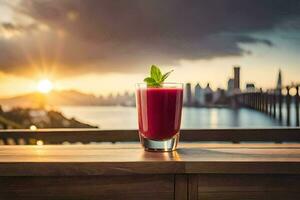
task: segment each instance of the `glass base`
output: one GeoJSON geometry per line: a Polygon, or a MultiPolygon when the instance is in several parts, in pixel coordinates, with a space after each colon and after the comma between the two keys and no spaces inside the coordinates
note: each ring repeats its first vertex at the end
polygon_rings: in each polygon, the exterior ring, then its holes
{"type": "Polygon", "coordinates": [[[151,140],[144,137],[142,136],[144,135],[140,134],[139,133],[140,141],[142,145],[146,151],[159,152],[168,152],[176,150],[177,144],[179,140],[179,131],[175,136],[169,139],[165,140],[151,140]]]}

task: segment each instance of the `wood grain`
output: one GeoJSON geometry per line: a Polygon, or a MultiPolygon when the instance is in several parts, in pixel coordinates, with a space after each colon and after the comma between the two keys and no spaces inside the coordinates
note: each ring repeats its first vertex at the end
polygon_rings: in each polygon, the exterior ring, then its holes
{"type": "Polygon", "coordinates": [[[137,145],[132,144],[100,145],[55,145],[33,146],[5,146],[0,148],[0,200],[13,199],[33,199],[76,199],[146,199],[187,199],[192,200],[201,199],[218,199],[222,200],[229,199],[300,199],[299,191],[300,185],[300,144],[218,144],[180,143],[178,151],[165,153],[146,152],[137,145]]]}
{"type": "Polygon", "coordinates": [[[232,174],[220,175],[214,174],[206,175],[202,174],[198,176],[198,199],[201,200],[203,199],[208,200],[229,200],[252,199],[270,199],[274,200],[281,199],[300,199],[300,176],[298,175],[246,175],[232,174]]]}
{"type": "Polygon", "coordinates": [[[174,195],[174,199],[177,200],[188,200],[188,176],[181,174],[179,175],[175,175],[175,180],[174,195]]]}
{"type": "MultiPolygon", "coordinates": [[[[137,130],[110,130],[88,129],[40,129],[36,131],[27,130],[14,130],[0,130],[0,139],[6,143],[8,140],[16,142],[21,138],[28,142],[30,144],[29,140],[43,140],[45,144],[61,144],[66,141],[73,143],[79,142],[83,143],[98,142],[130,142],[139,140],[137,130]]],[[[188,142],[203,141],[214,141],[235,142],[250,141],[273,142],[300,142],[300,128],[285,128],[272,128],[250,129],[233,128],[227,129],[208,129],[186,130],[180,130],[181,135],[180,140],[188,142]]]]}
{"type": "Polygon", "coordinates": [[[188,175],[188,200],[197,200],[198,198],[198,176],[196,175],[188,175]]]}
{"type": "Polygon", "coordinates": [[[128,200],[126,199],[135,200],[149,200],[158,199],[169,200],[173,199],[174,183],[174,177],[171,175],[149,175],[145,176],[114,176],[106,177],[108,176],[78,177],[0,177],[0,200],[36,200],[47,199],[82,200],[117,199],[128,200]]]}
{"type": "Polygon", "coordinates": [[[184,144],[177,151],[168,153],[162,153],[146,152],[140,148],[123,145],[123,148],[105,148],[100,145],[75,145],[63,146],[59,145],[43,146],[13,146],[0,148],[0,176],[49,176],[62,175],[69,176],[92,175],[119,175],[142,174],[173,174],[196,173],[251,173],[270,174],[274,173],[287,174],[300,174],[300,145],[291,145],[289,149],[286,145],[270,145],[265,147],[261,145],[248,145],[232,144],[228,145],[216,144],[218,145],[184,144]]]}

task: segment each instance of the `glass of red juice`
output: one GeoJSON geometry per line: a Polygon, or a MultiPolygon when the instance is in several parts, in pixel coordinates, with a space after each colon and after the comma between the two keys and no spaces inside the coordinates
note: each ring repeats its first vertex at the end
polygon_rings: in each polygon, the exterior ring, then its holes
{"type": "Polygon", "coordinates": [[[138,115],[138,119],[139,133],[140,141],[145,150],[150,151],[172,151],[176,149],[179,138],[179,133],[181,121],[182,106],[183,100],[183,84],[179,83],[164,83],[157,87],[147,86],[146,82],[137,84],[136,96],[136,100],[138,115]]]}

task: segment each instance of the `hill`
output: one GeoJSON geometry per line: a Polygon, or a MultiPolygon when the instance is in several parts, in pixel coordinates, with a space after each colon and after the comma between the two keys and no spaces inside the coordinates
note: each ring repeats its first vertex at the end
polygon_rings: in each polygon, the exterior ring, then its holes
{"type": "Polygon", "coordinates": [[[44,94],[36,92],[18,96],[9,98],[4,98],[0,99],[0,105],[12,107],[28,107],[32,108],[41,107],[45,105],[49,106],[72,105],[99,105],[101,102],[101,98],[95,96],[90,94],[86,94],[73,90],[67,90],[63,91],[53,91],[48,94],[44,94]]]}

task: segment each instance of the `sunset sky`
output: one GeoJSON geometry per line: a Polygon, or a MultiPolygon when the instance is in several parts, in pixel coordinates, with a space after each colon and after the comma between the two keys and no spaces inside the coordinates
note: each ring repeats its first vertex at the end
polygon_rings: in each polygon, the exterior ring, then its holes
{"type": "Polygon", "coordinates": [[[232,65],[241,65],[242,88],[248,82],[253,82],[259,87],[271,88],[275,86],[278,70],[282,69],[284,85],[293,82],[300,82],[300,0],[195,0],[191,1],[175,0],[153,0],[149,1],[131,0],[114,1],[104,0],[0,0],[0,97],[8,97],[37,90],[38,82],[43,79],[48,79],[52,81],[56,90],[75,89],[86,93],[103,94],[122,92],[126,90],[133,91],[135,82],[141,82],[148,73],[150,64],[162,66],[163,70],[175,69],[168,81],[200,83],[204,87],[208,81],[213,88],[221,87],[226,88],[228,78],[233,75],[232,65]]]}

